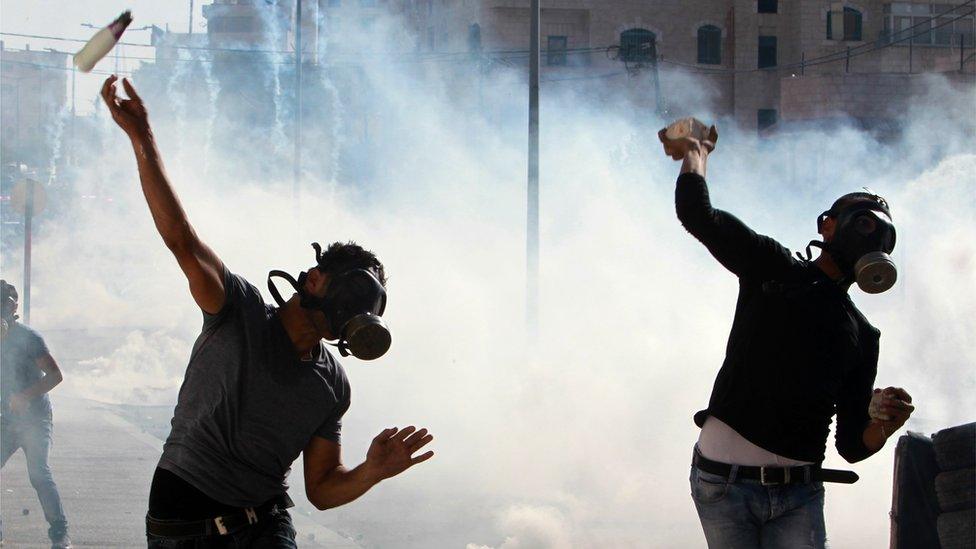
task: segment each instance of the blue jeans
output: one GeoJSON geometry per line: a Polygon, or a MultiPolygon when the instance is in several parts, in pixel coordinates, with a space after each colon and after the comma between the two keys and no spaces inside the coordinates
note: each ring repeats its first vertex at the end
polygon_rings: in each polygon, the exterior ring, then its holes
{"type": "Polygon", "coordinates": [[[281,509],[275,511],[266,519],[262,519],[258,523],[244,528],[236,532],[222,536],[184,537],[180,538],[166,538],[147,534],[148,549],[243,549],[247,548],[260,549],[297,549],[296,539],[296,532],[292,524],[291,517],[287,510],[281,509]]]}
{"type": "Polygon", "coordinates": [[[758,480],[736,479],[734,470],[728,478],[702,471],[692,465],[690,479],[691,491],[709,548],[714,549],[776,548],[793,549],[805,548],[822,549],[827,545],[823,512],[824,500],[824,489],[821,482],[763,486],[758,480]]]}
{"type": "Polygon", "coordinates": [[[6,464],[10,457],[19,449],[23,449],[27,463],[29,480],[36,492],[49,527],[49,537],[53,540],[67,534],[67,524],[58,490],[53,478],[48,462],[49,452],[52,441],[52,423],[50,418],[20,418],[10,419],[3,417],[0,421],[0,467],[6,464]]]}

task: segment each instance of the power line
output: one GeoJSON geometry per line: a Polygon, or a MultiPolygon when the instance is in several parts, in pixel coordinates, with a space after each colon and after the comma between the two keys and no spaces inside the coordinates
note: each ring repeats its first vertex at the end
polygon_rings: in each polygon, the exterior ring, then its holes
{"type": "MultiPolygon", "coordinates": [[[[49,69],[67,71],[71,71],[75,69],[68,67],[51,65],[47,65],[30,62],[4,59],[1,62],[5,64],[14,64],[34,67],[35,68],[49,69]]],[[[131,71],[119,71],[116,73],[104,71],[92,70],[90,74],[108,75],[119,74],[131,74],[131,71]]]]}
{"type": "MultiPolygon", "coordinates": [[[[403,59],[391,62],[395,63],[423,63],[427,62],[450,63],[465,63],[515,60],[525,57],[520,55],[496,56],[500,53],[509,53],[509,51],[502,52],[472,53],[465,53],[463,57],[453,58],[425,58],[409,60],[403,59]]],[[[156,57],[125,55],[119,55],[115,57],[124,60],[155,62],[221,63],[226,61],[212,58],[190,57],[156,57]]],[[[319,63],[314,64],[324,68],[345,68],[359,66],[363,61],[359,61],[342,59],[343,54],[339,54],[336,61],[327,64],[319,63]]],[[[587,48],[580,48],[569,50],[551,50],[553,52],[565,55],[575,55],[590,54],[607,50],[607,46],[587,48]]],[[[269,61],[265,64],[280,65],[295,65],[295,60],[269,61]]],[[[72,55],[72,52],[50,49],[47,50],[57,53],[72,55]]],[[[40,50],[12,50],[8,51],[42,51],[40,50]]],[[[542,53],[548,53],[547,49],[542,53]]]]}
{"type": "MultiPolygon", "coordinates": [[[[152,47],[159,48],[161,47],[179,49],[201,50],[231,52],[256,53],[291,54],[294,52],[289,51],[267,50],[226,48],[221,48],[205,46],[175,45],[168,45],[162,46],[150,44],[127,42],[117,42],[118,45],[138,47],[152,47]]],[[[78,43],[86,43],[91,39],[80,39],[57,36],[6,32],[0,32],[0,35],[18,37],[78,43]]]]}
{"type": "Polygon", "coordinates": [[[627,71],[619,71],[617,72],[593,75],[585,75],[572,77],[554,78],[546,78],[541,80],[541,82],[551,82],[574,81],[581,80],[602,79],[606,79],[629,74],[627,71]]]}
{"type": "MultiPolygon", "coordinates": [[[[856,54],[852,53],[849,57],[855,57],[864,54],[883,49],[905,41],[928,33],[932,31],[974,14],[976,10],[974,10],[933,26],[925,30],[887,43],[875,48],[869,50],[857,52],[856,54]]],[[[846,56],[836,59],[813,63],[809,63],[801,64],[804,66],[814,66],[828,62],[843,60],[849,58],[846,56]]],[[[794,67],[802,65],[794,64],[794,67]]],[[[972,0],[966,3],[972,3],[972,0]]]]}
{"type": "MultiPolygon", "coordinates": [[[[781,65],[765,68],[739,69],[710,68],[679,61],[664,59],[659,60],[663,63],[690,68],[705,74],[739,74],[785,70],[815,66],[832,62],[841,61],[890,47],[905,41],[931,32],[937,29],[974,14],[976,9],[926,28],[918,32],[879,45],[878,42],[869,42],[853,48],[849,52],[845,50],[834,52],[818,57],[785,65],[781,65]]],[[[931,17],[898,32],[902,33],[932,22],[937,17],[931,17]]],[[[945,14],[949,13],[967,5],[973,4],[975,0],[968,0],[939,15],[939,18],[945,18],[945,14]]]]}
{"type": "MultiPolygon", "coordinates": [[[[882,44],[871,42],[850,49],[830,53],[807,60],[771,67],[745,69],[723,68],[711,68],[680,61],[661,58],[658,62],[691,69],[702,74],[720,74],[729,75],[788,70],[815,66],[848,59],[887,48],[925,34],[974,14],[975,9],[932,26],[932,21],[938,18],[943,20],[947,14],[974,3],[976,0],[968,0],[942,13],[924,20],[898,32],[898,34],[929,24],[922,30],[882,44]]],[[[407,54],[401,56],[400,62],[444,62],[465,63],[498,61],[503,63],[528,57],[529,50],[495,50],[487,52],[439,52],[407,54]],[[414,59],[404,59],[410,54],[414,59]]],[[[154,46],[147,44],[120,42],[119,45],[225,52],[250,53],[294,54],[284,51],[183,46],[154,46]]],[[[198,62],[213,63],[219,60],[198,58],[165,58],[121,55],[118,59],[159,62],[198,62]]],[[[568,55],[583,55],[619,49],[618,45],[552,50],[542,50],[546,53],[553,52],[568,55]]],[[[622,75],[627,72],[615,72],[606,74],[542,79],[547,82],[609,78],[622,75]]],[[[337,54],[337,62],[317,65],[322,68],[355,68],[357,59],[361,64],[362,56],[352,57],[352,61],[341,60],[345,54],[337,54]]],[[[1,32],[0,35],[75,42],[84,42],[85,40],[62,37],[1,32]]],[[[3,61],[50,69],[72,70],[68,68],[12,61],[3,61]]],[[[296,61],[267,61],[271,64],[294,65],[296,61]]],[[[113,74],[109,72],[91,71],[96,74],[113,74]]],[[[70,53],[53,50],[57,53],[70,53]]],[[[119,71],[127,73],[132,71],[119,71]]]]}
{"type": "MultiPolygon", "coordinates": [[[[791,67],[787,66],[783,68],[793,68],[817,62],[832,57],[838,57],[837,60],[846,59],[848,53],[845,49],[818,57],[796,63],[791,67]]],[[[967,1],[957,5],[937,15],[943,17],[949,14],[968,5],[973,4],[975,0],[967,0],[967,1]]],[[[909,31],[932,21],[936,17],[929,17],[899,32],[909,31]]],[[[850,53],[858,52],[862,49],[876,46],[876,42],[867,42],[858,46],[851,48],[850,53]]],[[[974,14],[971,11],[949,22],[950,23],[960,18],[974,14]]],[[[911,35],[912,38],[925,32],[911,35]]],[[[933,29],[939,27],[931,27],[929,31],[933,29]]],[[[758,71],[763,69],[754,69],[758,71]]],[[[938,26],[946,24],[944,23],[938,26]]]]}
{"type": "MultiPolygon", "coordinates": [[[[147,44],[127,42],[116,43],[123,46],[152,47],[159,49],[182,49],[204,51],[240,53],[261,53],[265,54],[294,55],[294,51],[290,50],[249,49],[237,48],[224,48],[209,46],[197,46],[173,44],[147,44]]],[[[461,51],[453,52],[415,52],[411,54],[402,54],[402,57],[410,57],[434,59],[449,57],[469,57],[482,55],[495,56],[529,56],[529,50],[519,49],[509,49],[484,52],[461,51]]],[[[0,32],[0,35],[35,39],[85,43],[89,39],[79,39],[48,35],[41,35],[7,32],[0,32]]],[[[607,46],[571,48],[552,50],[568,54],[593,53],[606,50],[607,46]]],[[[377,52],[376,56],[390,56],[394,52],[377,52]]],[[[543,50],[544,54],[551,50],[543,50]]],[[[183,60],[181,57],[174,60],[183,60]]]]}

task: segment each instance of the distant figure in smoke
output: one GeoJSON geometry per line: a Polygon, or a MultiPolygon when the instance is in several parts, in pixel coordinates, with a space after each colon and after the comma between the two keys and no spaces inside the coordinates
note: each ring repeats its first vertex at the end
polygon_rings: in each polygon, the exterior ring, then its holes
{"type": "Polygon", "coordinates": [[[872,389],[877,371],[880,332],[870,324],[847,295],[853,282],[869,293],[879,293],[893,285],[896,272],[888,254],[894,249],[895,233],[886,201],[866,191],[843,196],[818,218],[818,230],[824,242],[810,242],[823,250],[816,260],[792,257],[789,251],[772,238],[755,233],[734,216],[711,206],[704,175],[714,142],[687,136],[671,142],[662,135],[666,154],[683,161],[676,188],[676,214],[686,229],[705,245],[714,258],[739,277],[739,295],[725,359],[714,385],[708,407],[694,415],[695,422],[702,429],[695,449],[690,477],[691,489],[709,548],[825,547],[824,482],[855,482],[853,472],[821,469],[831,418],[836,414],[836,448],[849,463],[859,462],[880,450],[888,438],[905,423],[914,409],[910,395],[901,388],[872,389]]]}
{"type": "Polygon", "coordinates": [[[18,293],[15,287],[0,279],[0,299],[2,303],[2,318],[0,324],[0,415],[0,467],[4,466],[17,449],[22,448],[27,461],[29,480],[36,491],[46,519],[49,524],[49,536],[52,542],[52,549],[66,549],[72,547],[67,530],[67,524],[59,493],[48,464],[49,451],[52,440],[52,407],[47,393],[63,380],[62,372],[39,334],[17,321],[18,293]]]}
{"type": "Polygon", "coordinates": [[[309,500],[321,510],[352,502],[378,483],[432,457],[433,451],[415,455],[434,438],[424,428],[385,429],[374,438],[363,464],[349,470],[342,463],[340,452],[341,418],[350,405],[350,387],[344,371],[321,340],[339,340],[339,350],[368,360],[380,356],[390,344],[389,333],[380,320],[386,302],[384,267],[372,253],[354,244],[334,243],[324,252],[315,244],[317,264],[295,280],[279,270],[270,275],[286,277],[297,291],[286,303],[268,282],[280,308],[266,304],[257,289],[244,278],[234,275],[194,231],[164,171],[142,101],[129,81],[122,81],[130,100],[116,97],[116,75],[106,79],[101,92],[114,120],[128,134],[135,151],[142,188],[158,232],[185,274],[191,295],[203,312],[203,330],[193,348],[167,440],[151,486],[147,518],[148,547],[169,548],[231,547],[294,548],[296,534],[286,509],[292,505],[286,493],[288,469],[301,452],[304,457],[305,489],[309,500]]]}

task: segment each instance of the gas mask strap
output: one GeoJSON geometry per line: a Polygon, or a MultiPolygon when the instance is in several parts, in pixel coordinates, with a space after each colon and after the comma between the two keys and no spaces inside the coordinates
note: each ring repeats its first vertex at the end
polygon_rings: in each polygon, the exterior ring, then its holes
{"type": "Polygon", "coordinates": [[[289,273],[279,270],[273,270],[269,272],[268,279],[268,289],[275,301],[282,307],[285,305],[285,301],[272,281],[272,278],[277,277],[282,278],[289,282],[294,287],[296,291],[300,293],[298,282],[289,273]]]}
{"type": "Polygon", "coordinates": [[[337,348],[341,356],[344,357],[350,356],[350,351],[349,353],[347,342],[344,340],[340,339],[337,343],[325,342],[326,344],[337,348]]]}
{"type": "Polygon", "coordinates": [[[823,242],[815,240],[811,240],[805,248],[806,258],[800,252],[796,252],[796,256],[801,260],[807,262],[812,261],[812,252],[811,247],[816,247],[825,250],[827,246],[823,242]]]}

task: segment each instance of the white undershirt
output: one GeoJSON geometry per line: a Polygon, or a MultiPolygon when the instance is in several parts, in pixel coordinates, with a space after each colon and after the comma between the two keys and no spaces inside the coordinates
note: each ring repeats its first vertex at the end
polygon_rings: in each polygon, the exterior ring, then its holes
{"type": "Polygon", "coordinates": [[[780,456],[762,448],[750,442],[728,425],[715,417],[709,416],[703,425],[698,442],[698,447],[701,454],[708,459],[722,463],[749,466],[795,466],[811,464],[811,462],[799,461],[780,456]]]}

